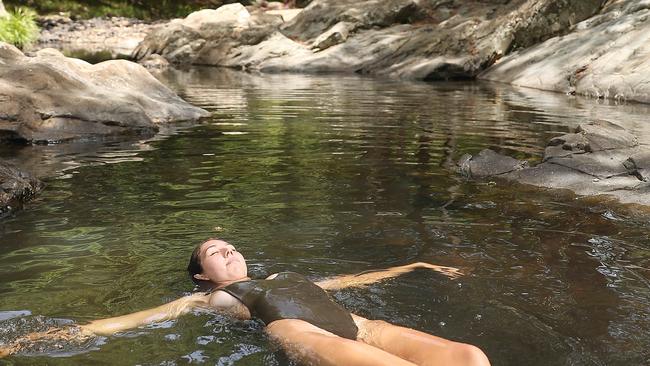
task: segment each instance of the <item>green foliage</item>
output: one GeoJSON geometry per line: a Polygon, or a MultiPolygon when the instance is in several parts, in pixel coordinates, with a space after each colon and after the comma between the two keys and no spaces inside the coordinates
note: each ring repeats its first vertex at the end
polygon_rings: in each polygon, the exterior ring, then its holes
{"type": "Polygon", "coordinates": [[[39,29],[35,21],[36,13],[30,9],[21,7],[9,12],[8,16],[0,18],[0,40],[14,45],[21,48],[31,43],[37,39],[39,34],[39,29]]]}
{"type": "MultiPolygon", "coordinates": [[[[239,2],[247,6],[255,1],[251,0],[137,0],[4,0],[6,6],[28,6],[36,10],[39,14],[66,13],[71,17],[86,18],[109,16],[118,16],[148,20],[184,17],[194,11],[206,8],[217,8],[223,4],[239,2]]],[[[306,6],[311,0],[295,0],[294,4],[298,6],[306,6]]],[[[292,2],[287,0],[287,4],[292,2]]]]}
{"type": "Polygon", "coordinates": [[[234,2],[226,0],[188,0],[182,1],[170,0],[49,0],[5,0],[6,5],[26,5],[34,8],[40,14],[46,14],[63,12],[73,17],[86,18],[109,16],[118,16],[151,20],[156,19],[161,19],[183,17],[196,10],[204,8],[217,8],[225,3],[234,2]]]}

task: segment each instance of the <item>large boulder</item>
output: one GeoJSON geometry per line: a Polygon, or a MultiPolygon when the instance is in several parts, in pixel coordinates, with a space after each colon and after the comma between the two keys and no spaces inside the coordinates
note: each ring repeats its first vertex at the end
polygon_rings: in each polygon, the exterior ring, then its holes
{"type": "Polygon", "coordinates": [[[42,183],[32,175],[18,169],[10,164],[0,160],[0,217],[4,216],[16,209],[22,206],[23,203],[28,200],[42,188],[42,183]]]}
{"type": "Polygon", "coordinates": [[[516,164],[517,160],[486,150],[482,151],[475,157],[464,156],[459,162],[460,172],[472,179],[482,179],[496,177],[545,188],[562,189],[569,189],[580,195],[610,195],[625,203],[634,203],[650,205],[650,149],[645,145],[641,145],[632,134],[615,124],[604,121],[596,121],[578,126],[574,133],[556,137],[550,140],[541,163],[533,167],[516,164]]]}
{"type": "Polygon", "coordinates": [[[152,135],[158,130],[159,125],[179,121],[194,120],[207,115],[206,111],[188,104],[152,76],[141,65],[123,60],[109,61],[93,65],[77,59],[69,58],[52,49],[41,50],[34,57],[28,57],[11,45],[0,43],[0,140],[15,140],[31,142],[48,142],[122,135],[152,135]]]}
{"type": "Polygon", "coordinates": [[[223,6],[216,10],[206,9],[192,13],[184,19],[177,19],[157,27],[147,35],[134,51],[132,56],[138,60],[143,59],[152,54],[158,54],[166,58],[169,62],[177,64],[203,64],[225,66],[235,66],[231,60],[239,53],[238,49],[248,46],[256,45],[268,38],[275,32],[284,21],[281,15],[268,14],[262,11],[257,11],[252,14],[241,4],[237,3],[223,6]]]}
{"type": "Polygon", "coordinates": [[[516,85],[589,96],[650,103],[650,12],[650,2],[634,0],[620,0],[608,2],[599,14],[576,25],[571,33],[560,37],[555,37],[533,47],[516,52],[506,57],[478,77],[484,79],[510,83],[516,85]]]}
{"type": "Polygon", "coordinates": [[[444,79],[471,78],[515,47],[524,47],[568,31],[572,25],[596,13],[605,0],[587,0],[583,1],[555,0],[471,1],[461,0],[442,1],[390,0],[315,0],[289,22],[262,12],[249,13],[249,17],[238,15],[236,20],[226,14],[236,13],[237,4],[227,5],[230,11],[222,11],[220,16],[197,22],[205,17],[189,15],[186,19],[174,21],[152,31],[138,47],[133,55],[139,59],[157,52],[172,62],[225,66],[265,71],[366,73],[418,79],[444,79]]]}

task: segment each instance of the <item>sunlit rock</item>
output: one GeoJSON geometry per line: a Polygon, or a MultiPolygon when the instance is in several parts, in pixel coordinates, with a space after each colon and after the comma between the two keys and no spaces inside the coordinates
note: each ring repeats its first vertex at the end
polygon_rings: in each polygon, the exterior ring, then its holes
{"type": "Polygon", "coordinates": [[[555,37],[533,47],[516,52],[506,57],[482,74],[480,78],[510,83],[516,85],[609,99],[638,101],[650,103],[650,2],[633,0],[609,1],[599,14],[576,25],[571,33],[560,37],[555,37]]]}
{"type": "MultiPolygon", "coordinates": [[[[504,2],[472,2],[457,0],[441,2],[406,0],[315,0],[290,20],[285,17],[271,18],[270,12],[258,10],[251,12],[247,22],[232,16],[227,16],[197,23],[194,19],[203,19],[198,15],[191,15],[183,20],[176,20],[153,30],[138,47],[134,53],[135,59],[141,59],[153,53],[158,53],[173,63],[224,66],[273,72],[305,72],[309,73],[332,72],[375,74],[402,78],[436,80],[473,78],[481,71],[514,48],[529,46],[558,34],[564,34],[576,23],[596,13],[605,0],[571,1],[555,1],[519,0],[504,2]]],[[[223,7],[209,12],[216,15],[223,7]]]]}
{"type": "Polygon", "coordinates": [[[191,13],[184,19],[177,21],[184,26],[199,30],[203,27],[222,24],[226,24],[234,26],[239,26],[243,27],[247,26],[251,16],[247,9],[239,3],[235,3],[222,6],[217,9],[204,9],[191,13]]]}
{"type": "Polygon", "coordinates": [[[81,60],[66,57],[54,49],[39,50],[33,57],[25,56],[13,46],[1,43],[0,51],[0,140],[17,140],[31,142],[49,142],[123,135],[153,135],[161,125],[178,121],[194,120],[207,115],[206,111],[188,104],[152,76],[141,65],[123,60],[108,61],[93,65],[81,60]]]}

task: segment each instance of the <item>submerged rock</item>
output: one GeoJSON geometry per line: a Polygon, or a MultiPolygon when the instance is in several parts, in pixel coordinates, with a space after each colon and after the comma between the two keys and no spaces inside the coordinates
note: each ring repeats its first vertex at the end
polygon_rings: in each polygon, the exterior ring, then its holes
{"type": "Polygon", "coordinates": [[[599,14],[576,25],[571,33],[560,37],[555,37],[533,47],[516,52],[504,58],[498,63],[479,76],[483,79],[509,83],[516,85],[602,98],[650,103],[650,2],[634,0],[609,1],[599,14]]]}
{"type": "Polygon", "coordinates": [[[517,165],[517,160],[485,149],[475,157],[464,156],[459,162],[460,171],[468,177],[481,179],[497,176],[504,179],[545,188],[562,189],[569,189],[579,195],[612,195],[622,202],[650,205],[650,171],[650,150],[644,145],[640,145],[635,137],[617,125],[602,120],[578,126],[575,132],[551,139],[546,149],[542,162],[534,167],[527,167],[523,164],[517,165]]]}
{"type": "Polygon", "coordinates": [[[41,182],[29,173],[20,170],[8,163],[0,160],[0,217],[4,216],[20,207],[28,200],[44,187],[41,182]]]}
{"type": "Polygon", "coordinates": [[[195,120],[208,114],[205,110],[190,105],[158,81],[141,66],[135,63],[123,60],[108,61],[93,65],[78,59],[66,57],[56,50],[48,49],[37,52],[35,56],[29,57],[11,45],[0,43],[0,140],[15,140],[31,142],[51,142],[122,135],[153,135],[161,124],[189,120],[195,120]]]}
{"type": "Polygon", "coordinates": [[[176,20],[152,30],[134,52],[134,58],[141,59],[156,52],[174,63],[225,66],[273,72],[283,71],[300,72],[354,72],[420,79],[445,79],[472,78],[514,47],[525,47],[567,31],[570,26],[596,13],[604,0],[568,1],[546,0],[519,0],[502,2],[465,1],[367,0],[315,0],[290,21],[259,11],[245,14],[246,9],[238,4],[227,5],[216,10],[209,19],[192,14],[183,20],[176,20]]]}

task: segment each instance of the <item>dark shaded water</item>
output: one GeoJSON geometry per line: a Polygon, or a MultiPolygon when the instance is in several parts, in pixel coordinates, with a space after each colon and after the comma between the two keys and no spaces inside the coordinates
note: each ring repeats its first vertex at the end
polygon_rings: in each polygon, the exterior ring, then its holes
{"type": "MultiPolygon", "coordinates": [[[[547,139],[594,117],[626,122],[629,127],[643,130],[647,106],[613,106],[554,94],[482,84],[437,84],[394,82],[348,77],[258,76],[209,68],[165,76],[167,81],[191,102],[210,110],[214,116],[203,124],[170,133],[167,138],[126,144],[66,145],[33,148],[44,150],[44,158],[35,158],[31,147],[17,153],[1,152],[51,175],[47,189],[23,211],[0,223],[0,327],[9,328],[25,317],[1,320],[15,314],[1,312],[21,310],[50,317],[82,321],[126,313],[161,304],[193,289],[183,270],[193,245],[215,234],[236,244],[249,261],[252,274],[261,276],[285,269],[300,272],[314,279],[417,261],[457,266],[467,274],[456,281],[423,270],[365,288],[333,293],[340,303],[363,316],[382,319],[481,346],[495,365],[642,365],[650,358],[650,257],[647,216],[594,200],[585,201],[567,193],[548,192],[503,184],[465,182],[453,171],[453,162],[464,153],[475,153],[487,147],[536,162],[547,139]]],[[[240,322],[207,313],[103,339],[87,347],[90,351],[64,357],[22,356],[7,360],[16,364],[157,364],[284,365],[289,362],[267,342],[258,322],[240,322]]]]}

